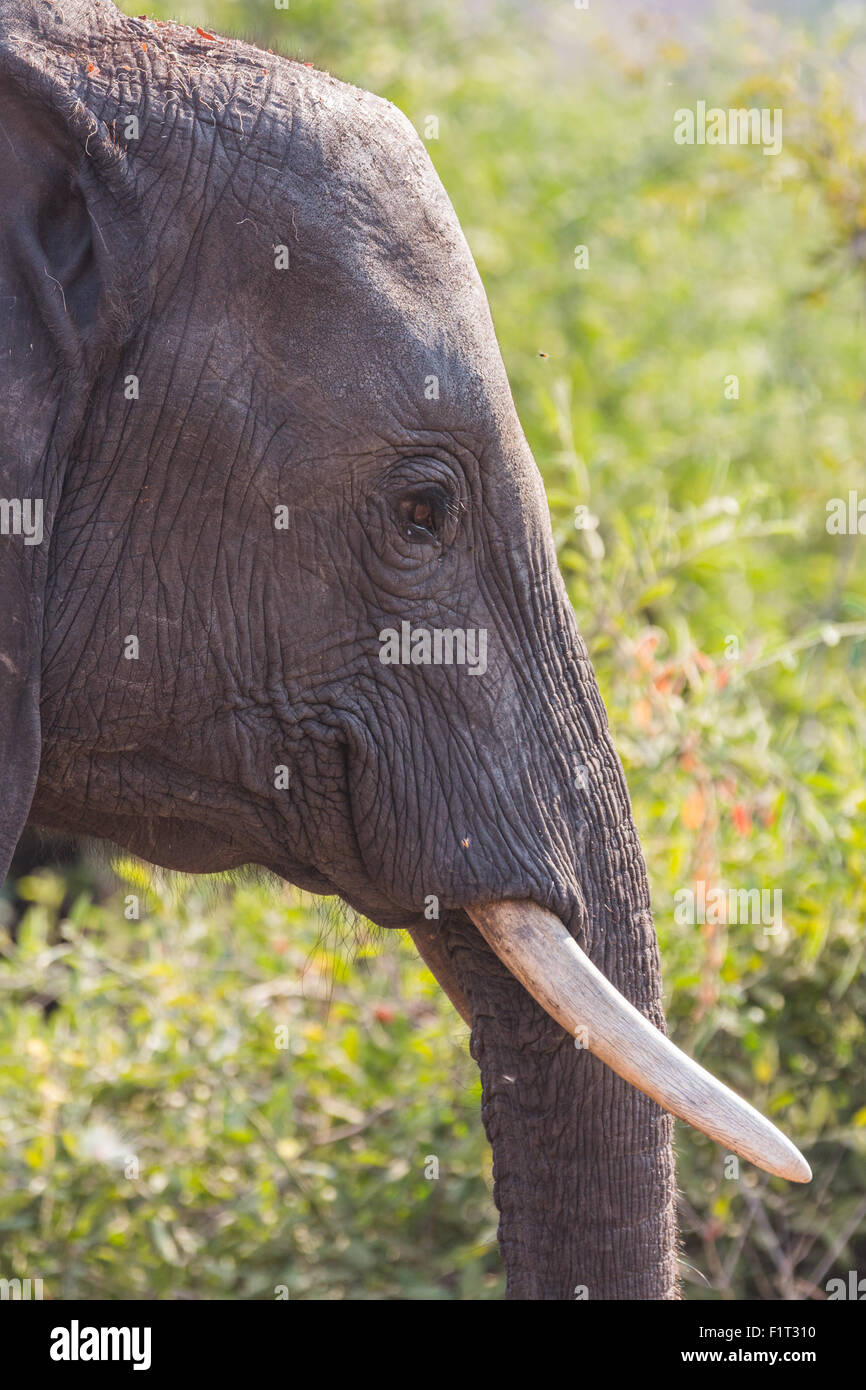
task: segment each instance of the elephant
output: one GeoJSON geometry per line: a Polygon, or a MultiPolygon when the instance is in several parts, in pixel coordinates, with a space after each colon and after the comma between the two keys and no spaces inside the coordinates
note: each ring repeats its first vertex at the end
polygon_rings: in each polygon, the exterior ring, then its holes
{"type": "Polygon", "coordinates": [[[3,438],[0,573],[1,876],[26,826],[103,839],[162,867],[201,875],[255,864],[310,893],[335,896],[385,930],[406,931],[465,1020],[480,1074],[508,1299],[677,1299],[674,1114],[778,1176],[807,1182],[809,1165],[788,1138],[667,1039],[645,861],[603,702],[558,568],[543,483],[518,420],[481,281],[450,202],[410,121],[393,105],[310,66],[204,30],[125,16],[106,0],[0,0],[3,438]]]}

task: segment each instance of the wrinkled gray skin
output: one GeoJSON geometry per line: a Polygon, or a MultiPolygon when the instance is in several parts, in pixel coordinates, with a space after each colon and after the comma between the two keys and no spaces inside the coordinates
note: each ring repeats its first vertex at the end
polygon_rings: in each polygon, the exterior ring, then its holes
{"type": "Polygon", "coordinates": [[[313,892],[338,895],[385,928],[418,927],[427,895],[440,898],[439,946],[470,1005],[510,1297],[625,1299],[675,1297],[674,1181],[669,1117],[567,1037],[502,967],[460,909],[479,901],[529,897],[558,913],[606,976],[660,1027],[659,974],[644,863],[595,680],[557,570],[543,488],[515,413],[481,283],[450,204],[410,123],[390,104],[314,70],[246,46],[129,19],[101,0],[0,0],[2,359],[2,497],[45,499],[44,543],[0,535],[1,875],[26,822],[103,837],[165,867],[204,873],[255,862],[313,892]],[[488,669],[380,664],[379,630],[399,624],[488,630],[488,669]],[[430,526],[407,533],[404,508],[446,499],[430,526]],[[290,269],[276,270],[274,245],[288,246],[290,269]],[[278,764],[290,767],[289,790],[274,787],[278,764]],[[125,138],[127,115],[139,116],[140,139],[125,138]],[[124,659],[126,636],[138,636],[139,659],[124,659]],[[277,506],[290,507],[290,528],[274,527],[277,506]],[[124,381],[135,374],[141,397],[125,400],[124,381]],[[439,377],[439,400],[425,398],[428,377],[439,377]]]}

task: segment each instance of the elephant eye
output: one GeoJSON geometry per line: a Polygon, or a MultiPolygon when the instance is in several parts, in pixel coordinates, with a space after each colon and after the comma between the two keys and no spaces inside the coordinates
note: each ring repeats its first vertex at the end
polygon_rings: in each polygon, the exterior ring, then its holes
{"type": "Polygon", "coordinates": [[[397,520],[402,536],[410,542],[424,544],[440,544],[443,524],[448,514],[448,496],[438,488],[409,494],[401,498],[397,505],[397,520]]]}

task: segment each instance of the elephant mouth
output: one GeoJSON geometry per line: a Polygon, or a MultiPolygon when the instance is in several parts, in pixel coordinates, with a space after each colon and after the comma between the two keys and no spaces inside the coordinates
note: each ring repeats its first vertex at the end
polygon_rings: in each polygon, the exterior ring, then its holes
{"type": "MultiPolygon", "coordinates": [[[[679,1049],[620,994],[577,945],[559,918],[530,900],[485,903],[465,910],[498,958],[544,1010],[585,1048],[665,1109],[764,1170],[793,1182],[808,1182],[812,1175],[807,1161],[790,1140],[752,1106],[679,1049]]],[[[465,1018],[468,1012],[464,1000],[455,997],[444,980],[444,986],[465,1018]]]]}

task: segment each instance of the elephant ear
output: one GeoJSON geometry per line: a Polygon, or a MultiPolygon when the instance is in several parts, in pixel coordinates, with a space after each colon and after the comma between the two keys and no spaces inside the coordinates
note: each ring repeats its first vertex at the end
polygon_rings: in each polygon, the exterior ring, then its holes
{"type": "Polygon", "coordinates": [[[141,243],[135,197],[124,155],[87,103],[52,74],[52,51],[11,31],[6,10],[0,28],[0,599],[0,883],[30,810],[40,763],[40,682],[46,582],[52,555],[52,538],[63,489],[64,471],[106,354],[116,352],[131,332],[141,312],[141,243]]]}

